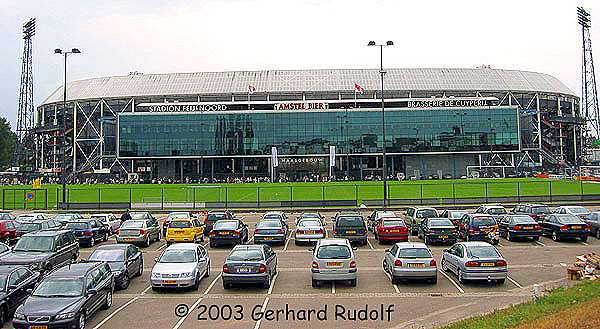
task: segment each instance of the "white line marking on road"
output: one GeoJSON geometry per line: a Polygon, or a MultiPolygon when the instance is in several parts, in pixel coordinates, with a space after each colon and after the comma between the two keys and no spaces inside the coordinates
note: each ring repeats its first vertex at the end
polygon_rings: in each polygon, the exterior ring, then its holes
{"type": "Polygon", "coordinates": [[[541,242],[536,240],[535,243],[541,246],[547,246],[545,244],[541,242]]]}
{"type": "Polygon", "coordinates": [[[496,244],[500,247],[504,247],[504,245],[500,243],[496,244]]]}
{"type": "Polygon", "coordinates": [[[396,293],[400,294],[399,288],[398,288],[397,284],[393,284],[394,290],[395,288],[396,293]]]}
{"type": "Polygon", "coordinates": [[[521,285],[516,281],[509,276],[507,276],[507,279],[518,287],[518,288],[523,289],[523,286],[521,285]]]}
{"type": "Polygon", "coordinates": [[[558,264],[563,267],[567,267],[567,264],[563,263],[558,264]]]}
{"type": "Polygon", "coordinates": [[[130,300],[126,303],[122,305],[122,306],[118,308],[110,314],[94,327],[93,329],[97,329],[99,328],[107,322],[118,313],[134,302],[140,298],[141,297],[137,296],[136,297],[130,300]]]}
{"type": "Polygon", "coordinates": [[[590,244],[586,242],[581,241],[583,242],[580,243],[586,246],[587,246],[590,244]]]}
{"type": "Polygon", "coordinates": [[[437,271],[440,273],[450,281],[460,292],[464,294],[465,292],[451,277],[442,270],[441,271],[437,271]]]}
{"type": "Polygon", "coordinates": [[[283,249],[283,251],[287,251],[288,246],[291,239],[291,234],[287,239],[285,245],[283,249]]]}
{"type": "MultiPolygon", "coordinates": [[[[261,309],[261,313],[265,313],[264,312],[269,301],[269,297],[266,297],[262,305],[261,309]]],[[[261,321],[262,321],[262,316],[256,323],[254,327],[254,329],[259,329],[261,321]]]]}
{"type": "Polygon", "coordinates": [[[375,250],[374,249],[371,243],[367,237],[367,243],[369,246],[371,250],[375,250]]]}
{"type": "Polygon", "coordinates": [[[245,217],[245,215],[242,215],[240,218],[240,220],[243,220],[245,217]]]}
{"type": "Polygon", "coordinates": [[[161,251],[163,249],[168,245],[166,243],[162,245],[155,250],[155,252],[161,251]]]}
{"type": "Polygon", "coordinates": [[[220,273],[211,283],[203,293],[203,295],[207,295],[212,288],[220,277],[221,277],[220,273]]]}
{"type": "Polygon", "coordinates": [[[140,295],[144,295],[150,290],[152,286],[150,284],[147,288],[146,286],[146,289],[143,290],[140,295]]]}
{"type": "Polygon", "coordinates": [[[188,310],[189,310],[188,314],[180,318],[179,320],[173,328],[174,329],[178,329],[192,312],[196,309],[201,302],[221,276],[220,274],[219,276],[215,277],[215,278],[204,292],[202,296],[201,296],[190,306],[188,310]]]}
{"type": "Polygon", "coordinates": [[[335,281],[331,281],[331,293],[334,294],[335,294],[336,289],[335,288],[335,281]]]}
{"type": "Polygon", "coordinates": [[[268,290],[267,295],[271,295],[272,293],[272,292],[274,285],[276,279],[278,275],[278,273],[274,275],[271,281],[270,286],[268,290]]]}

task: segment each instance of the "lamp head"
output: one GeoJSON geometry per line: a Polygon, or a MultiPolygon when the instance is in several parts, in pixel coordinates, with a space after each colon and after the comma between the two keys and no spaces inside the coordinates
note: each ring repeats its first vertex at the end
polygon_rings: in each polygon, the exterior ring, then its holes
{"type": "Polygon", "coordinates": [[[369,41],[368,44],[368,46],[375,46],[376,45],[375,41],[369,41]]]}
{"type": "Polygon", "coordinates": [[[54,50],[54,53],[57,54],[62,54],[62,50],[58,48],[54,50]]]}
{"type": "Polygon", "coordinates": [[[392,46],[393,44],[393,42],[391,41],[387,41],[386,44],[386,46],[392,46]]]}
{"type": "Polygon", "coordinates": [[[81,51],[79,49],[75,48],[74,47],[71,51],[72,53],[77,54],[81,53],[81,51]]]}

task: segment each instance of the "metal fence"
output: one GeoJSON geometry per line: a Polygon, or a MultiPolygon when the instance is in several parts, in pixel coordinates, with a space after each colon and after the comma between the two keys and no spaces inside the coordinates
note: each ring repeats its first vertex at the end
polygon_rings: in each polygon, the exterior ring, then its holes
{"type": "MultiPolygon", "coordinates": [[[[71,186],[66,189],[67,202],[63,204],[61,187],[52,187],[39,189],[19,188],[1,188],[1,209],[29,209],[33,210],[58,209],[114,209],[192,209],[259,208],[304,208],[337,207],[382,206],[383,188],[381,182],[350,182],[325,184],[309,183],[304,184],[240,185],[139,185],[122,187],[113,185],[88,187],[71,186]]],[[[591,182],[575,181],[499,181],[484,182],[393,182],[388,185],[388,204],[393,207],[416,205],[461,205],[487,203],[555,202],[589,202],[600,201],[600,184],[591,182]]]]}

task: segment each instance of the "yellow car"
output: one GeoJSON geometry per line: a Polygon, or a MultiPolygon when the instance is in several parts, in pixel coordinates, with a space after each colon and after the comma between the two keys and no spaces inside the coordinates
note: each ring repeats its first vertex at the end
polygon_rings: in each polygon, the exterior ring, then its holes
{"type": "Polygon", "coordinates": [[[175,242],[193,242],[204,241],[204,224],[201,224],[199,220],[190,218],[174,218],[169,224],[167,230],[165,239],[168,245],[175,242]]]}

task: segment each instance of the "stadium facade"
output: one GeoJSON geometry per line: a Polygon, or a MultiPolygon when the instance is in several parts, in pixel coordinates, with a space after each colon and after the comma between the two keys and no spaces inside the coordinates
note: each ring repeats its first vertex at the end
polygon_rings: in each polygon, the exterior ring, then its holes
{"type": "MultiPolygon", "coordinates": [[[[68,173],[135,173],[144,177],[181,177],[270,176],[273,160],[278,162],[276,176],[329,175],[332,145],[336,153],[333,175],[359,177],[382,175],[381,90],[379,70],[369,69],[326,69],[321,70],[286,70],[153,74],[137,74],[81,80],[67,83],[67,118],[63,117],[62,87],[57,88],[37,109],[37,168],[42,172],[59,173],[62,167],[62,123],[66,118],[66,167],[68,173]],[[276,147],[277,159],[272,158],[276,147]]],[[[430,175],[460,177],[473,168],[500,168],[514,171],[530,167],[576,165],[580,155],[582,120],[579,113],[579,98],[559,80],[547,74],[512,70],[500,70],[484,67],[472,69],[388,69],[385,78],[386,148],[388,173],[409,177],[430,175]]]]}

